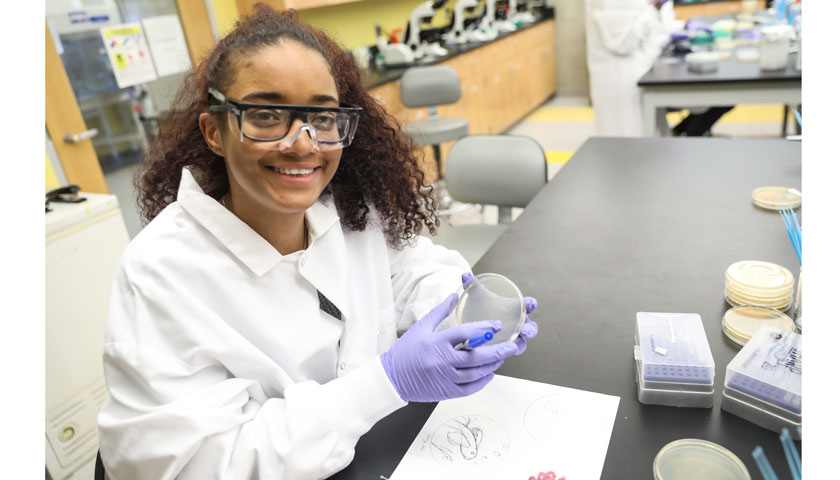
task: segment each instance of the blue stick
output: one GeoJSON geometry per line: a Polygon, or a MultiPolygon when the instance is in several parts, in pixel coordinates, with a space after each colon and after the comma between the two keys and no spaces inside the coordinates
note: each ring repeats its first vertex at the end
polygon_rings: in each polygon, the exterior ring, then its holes
{"type": "Polygon", "coordinates": [[[801,460],[794,444],[790,433],[787,428],[783,428],[780,437],[786,458],[794,480],[801,480],[801,460]]]}
{"type": "Polygon", "coordinates": [[[801,116],[798,111],[794,108],[791,108],[791,109],[800,128],[802,128],[802,120],[801,116]]]}
{"type": "Polygon", "coordinates": [[[765,480],[779,480],[775,473],[770,464],[761,446],[758,446],[753,450],[752,455],[755,460],[764,479],[765,480]]]}

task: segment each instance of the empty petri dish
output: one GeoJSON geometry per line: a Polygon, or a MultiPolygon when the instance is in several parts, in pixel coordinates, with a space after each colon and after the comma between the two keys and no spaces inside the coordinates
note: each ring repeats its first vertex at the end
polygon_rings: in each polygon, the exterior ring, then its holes
{"type": "Polygon", "coordinates": [[[801,206],[802,200],[802,194],[798,189],[779,186],[767,186],[756,188],[752,193],[753,204],[766,209],[775,210],[781,210],[790,204],[791,208],[797,208],[801,206]]]}
{"type": "Polygon", "coordinates": [[[525,303],[524,298],[517,286],[511,280],[501,275],[492,273],[476,274],[476,281],[469,284],[460,294],[455,308],[450,316],[452,326],[479,321],[496,320],[502,322],[502,328],[487,345],[515,340],[518,335],[526,317],[525,303]]]}
{"type": "Polygon", "coordinates": [[[715,443],[698,439],[680,439],[665,445],[656,456],[653,463],[654,479],[659,480],[749,480],[750,476],[746,467],[740,459],[729,450],[715,443]]]}
{"type": "Polygon", "coordinates": [[[722,321],[724,333],[732,340],[736,343],[743,345],[750,339],[761,326],[768,325],[790,331],[795,331],[795,324],[791,318],[787,315],[774,309],[751,306],[737,307],[729,309],[724,315],[722,321]]]}

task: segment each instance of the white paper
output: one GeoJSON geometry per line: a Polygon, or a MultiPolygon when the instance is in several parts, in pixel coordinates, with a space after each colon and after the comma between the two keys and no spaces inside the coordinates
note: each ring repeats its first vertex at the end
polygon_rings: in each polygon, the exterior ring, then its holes
{"type": "Polygon", "coordinates": [[[149,49],[140,24],[135,22],[101,28],[100,32],[119,88],[124,88],[154,80],[157,78],[149,49]]]}
{"type": "Polygon", "coordinates": [[[497,375],[489,385],[472,396],[440,402],[435,409],[393,474],[390,480],[435,480],[474,478],[503,480],[538,478],[541,472],[547,478],[574,480],[598,480],[601,474],[620,398],[596,393],[497,375]]]}
{"type": "Polygon", "coordinates": [[[178,15],[172,14],[143,19],[142,23],[158,75],[162,77],[188,70],[192,66],[178,15]]]}

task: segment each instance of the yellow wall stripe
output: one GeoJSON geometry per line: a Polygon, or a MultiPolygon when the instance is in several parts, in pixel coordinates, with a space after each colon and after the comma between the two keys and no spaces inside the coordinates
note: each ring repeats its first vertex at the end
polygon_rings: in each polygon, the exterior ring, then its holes
{"type": "Polygon", "coordinates": [[[565,164],[573,154],[575,152],[569,151],[545,151],[547,163],[558,164],[565,164]]]}

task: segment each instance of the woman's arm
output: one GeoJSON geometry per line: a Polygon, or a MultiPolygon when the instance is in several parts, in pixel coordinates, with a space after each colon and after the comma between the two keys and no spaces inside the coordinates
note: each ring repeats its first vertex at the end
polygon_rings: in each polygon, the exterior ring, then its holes
{"type": "Polygon", "coordinates": [[[460,253],[434,244],[428,237],[418,236],[415,243],[400,250],[389,249],[389,257],[395,308],[397,315],[397,327],[399,331],[405,331],[447,297],[461,286],[461,275],[471,270],[469,264],[460,253]]]}
{"type": "Polygon", "coordinates": [[[350,464],[358,438],[388,414],[405,404],[392,386],[378,358],[341,377],[321,385],[313,381],[293,383],[278,366],[276,375],[285,387],[281,396],[268,394],[255,378],[237,378],[232,372],[239,337],[208,333],[188,325],[214,324],[223,321],[186,292],[160,277],[139,286],[120,271],[114,283],[104,359],[105,375],[110,394],[99,417],[101,452],[108,473],[114,479],[249,479],[253,478],[296,479],[324,478],[350,464]],[[184,335],[199,337],[185,340],[184,335]]]}

